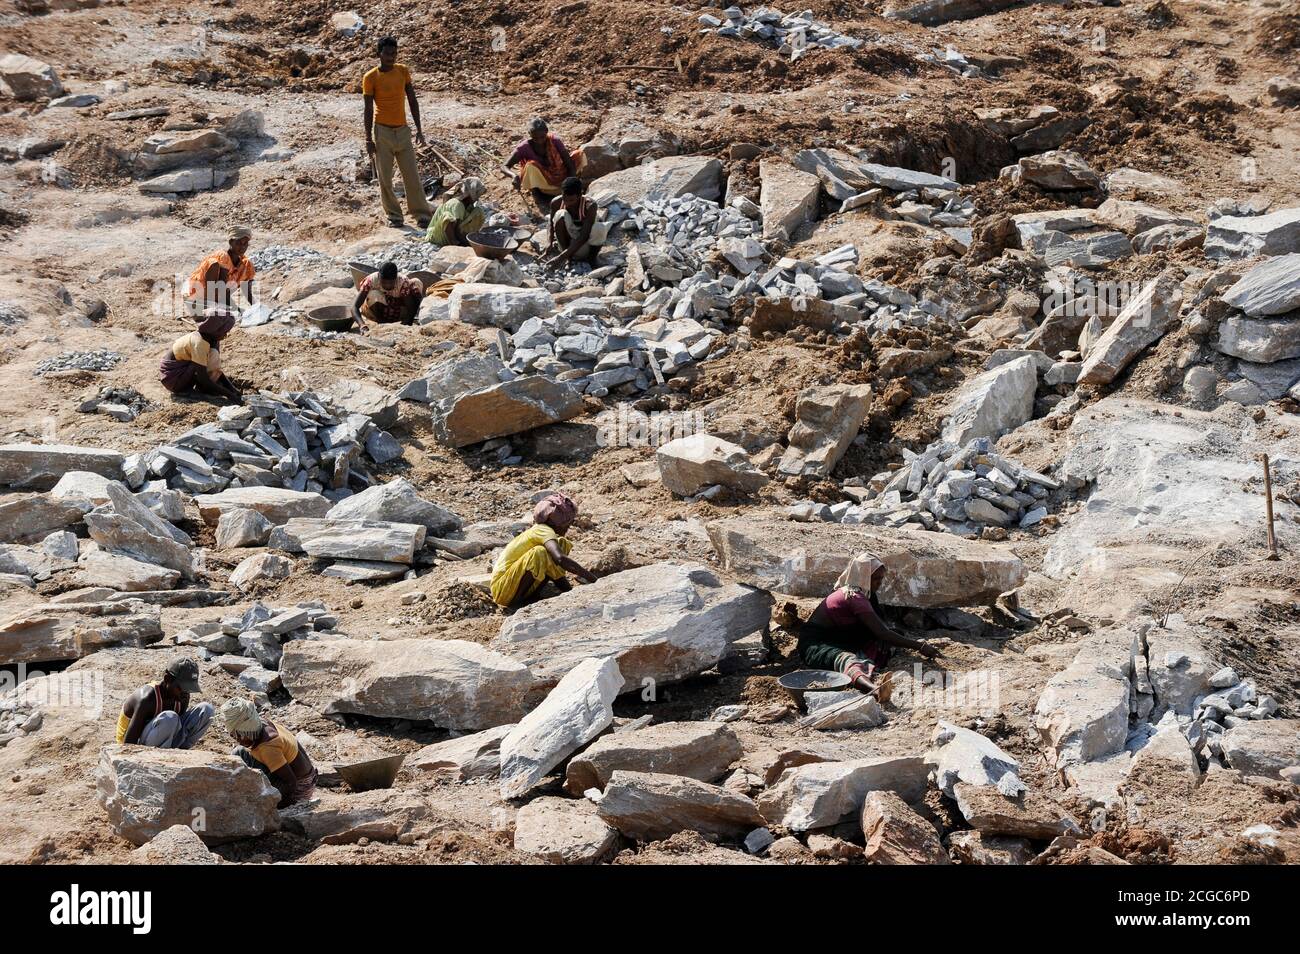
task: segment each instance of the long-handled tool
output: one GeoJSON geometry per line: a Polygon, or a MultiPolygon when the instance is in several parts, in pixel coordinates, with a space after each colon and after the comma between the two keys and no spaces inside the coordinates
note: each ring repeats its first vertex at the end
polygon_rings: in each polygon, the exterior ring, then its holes
{"type": "Polygon", "coordinates": [[[1267,524],[1267,541],[1269,553],[1266,559],[1273,561],[1279,560],[1274,527],[1274,511],[1269,456],[1266,454],[1261,455],[1263,466],[1265,484],[1267,524]]]}

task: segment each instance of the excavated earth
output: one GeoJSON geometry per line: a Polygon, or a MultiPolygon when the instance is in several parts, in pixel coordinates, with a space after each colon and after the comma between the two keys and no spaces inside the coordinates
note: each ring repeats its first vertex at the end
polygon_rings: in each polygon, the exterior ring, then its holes
{"type": "MultiPolygon", "coordinates": [[[[186,325],[156,300],[239,223],[254,229],[254,247],[303,246],[340,259],[360,242],[376,249],[417,235],[382,225],[376,186],[365,180],[358,84],[379,35],[397,34],[416,79],[430,150],[421,159],[428,176],[480,175],[498,208],[529,212],[496,168],[535,114],[573,145],[636,126],[675,138],[679,154],[716,156],[735,180],[757,182],[757,153],[786,156],[803,148],[853,146],[883,164],[956,176],[977,207],[977,220],[1101,201],[1008,186],[997,174],[1017,153],[974,110],[1048,105],[1091,122],[1063,142],[1100,172],[1128,166],[1178,181],[1156,204],[1200,219],[1215,200],[1266,197],[1275,209],[1300,206],[1300,113],[1267,102],[1269,79],[1296,73],[1300,20],[1285,4],[1130,0],[1112,5],[1038,3],[932,28],[882,17],[883,4],[808,0],[815,18],[866,42],[858,50],[811,50],[793,64],[773,47],[699,33],[699,10],[647,0],[541,0],[526,7],[488,0],[369,3],[359,37],[336,35],[329,18],[348,7],[314,0],[50,4],[0,1],[0,54],[18,52],[54,65],[70,93],[123,85],[88,110],[0,102],[0,143],[65,139],[53,157],[0,164],[0,443],[44,440],[145,452],[217,416],[212,404],[171,400],[157,380],[158,358],[186,325]],[[177,200],[160,216],[131,181],[131,155],[150,134],[251,109],[263,114],[266,132],[220,188],[177,200]],[[129,423],[76,409],[106,386],[138,390],[145,409],[129,423]],[[36,364],[66,352],[97,349],[122,355],[110,370],[34,375],[36,364]],[[985,68],[973,78],[916,58],[948,47],[985,68]],[[168,116],[117,121],[108,112],[159,106],[168,116]],[[1087,88],[1110,81],[1118,92],[1098,99],[1087,88]]],[[[1039,417],[1000,439],[998,452],[1043,473],[1095,445],[1111,470],[1141,458],[1142,434],[1130,454],[1102,450],[1116,400],[1135,402],[1139,420],[1173,422],[1227,437],[1221,446],[1176,445],[1189,459],[1230,459],[1252,472],[1234,485],[1251,513],[1181,522],[1168,503],[1122,498],[1100,517],[1099,492],[1058,495],[1051,518],[1005,542],[1030,570],[1014,613],[978,607],[979,630],[941,627],[930,613],[890,611],[894,625],[943,649],[939,667],[953,675],[997,671],[1001,698],[990,712],[888,707],[884,726],[823,734],[798,725],[775,678],[799,667],[777,627],[770,656],[751,668],[715,670],[662,689],[652,703],[627,694],[613,705],[618,720],[701,721],[724,704],[750,707],[733,727],[745,752],[739,764],[760,775],[777,752],[811,748],[835,758],[923,754],[939,717],[978,730],[1019,761],[1023,781],[1074,810],[1087,832],[1042,860],[1085,863],[1094,847],[1134,863],[1300,861],[1296,787],[1212,770],[1192,792],[1148,772],[1140,811],[1089,814],[1045,757],[1033,724],[1036,701],[1089,635],[1136,614],[1177,615],[1206,634],[1206,651],[1275,696],[1286,719],[1300,707],[1300,432],[1295,403],[1194,405],[1181,388],[1184,333],[1176,328],[1108,386],[1086,390],[1073,418],[1039,417]],[[1266,561],[1260,452],[1284,461],[1276,484],[1281,560],[1266,561]],[[1265,846],[1241,833],[1264,823],[1282,834],[1265,846]]],[[[812,385],[874,383],[878,400],[862,433],[828,479],[773,480],[754,493],[698,501],[627,481],[621,468],[654,459],[648,447],[595,447],[586,429],[604,404],[589,397],[583,417],[514,439],[520,463],[435,442],[427,409],[406,402],[394,431],[405,455],[377,469],[473,522],[519,519],[539,490],[564,489],[580,502],[573,556],[602,575],[663,560],[718,564],[704,525],[810,501],[838,503],[844,479],[870,477],[937,439],[952,394],[981,370],[999,342],[937,332],[929,343],[953,355],[887,406],[871,360],[873,345],[799,327],[707,361],[657,408],[708,411],[718,432],[787,438],[798,391],[812,385]]],[[[164,606],[162,644],[97,652],[76,665],[103,673],[106,698],[97,719],[49,715],[43,728],[0,749],[0,860],[13,863],[129,862],[133,846],[115,835],[95,797],[95,769],[125,694],[156,677],[179,630],[262,602],[273,607],[320,599],[350,635],[489,643],[506,619],[481,590],[493,555],[439,562],[412,580],[355,586],[314,573],[310,559],[221,609],[164,606]]],[[[453,783],[404,770],[395,785],[431,806],[418,838],[323,845],[286,831],[215,848],[226,861],[341,864],[533,862],[512,838],[518,803],[502,799],[494,782],[453,783]]],[[[320,340],[288,335],[279,324],[234,332],[222,354],[227,371],[246,392],[301,390],[349,377],[395,390],[422,373],[447,341],[488,352],[496,331],[444,322],[320,340]]],[[[783,253],[806,259],[850,242],[859,249],[859,274],[915,291],[935,277],[927,262],[953,251],[907,223],[850,212],[799,231],[783,253]]],[[[448,734],[416,723],[352,716],[329,717],[273,692],[274,717],[324,743],[344,731],[390,753],[410,753],[448,734]]],[[[644,845],[620,844],[617,863],[843,863],[792,844],[757,860],[736,843],[686,832],[644,845]]],[[[1198,249],[1129,259],[1114,271],[1124,281],[1208,266],[1198,249]]],[[[206,550],[205,582],[220,589],[244,552],[215,550],[210,526],[182,524],[206,550]]],[[[35,591],[6,586],[0,598],[15,613],[73,587],[53,579],[35,591]]],[[[946,834],[968,827],[951,802],[931,791],[921,811],[946,834]]],[[[219,702],[242,691],[234,677],[205,665],[203,699],[219,702]]],[[[293,275],[274,267],[259,276],[266,296],[293,275]]],[[[224,752],[230,744],[216,724],[199,747],[224,752]]],[[[922,658],[904,651],[890,666],[908,673],[922,658]]],[[[1007,262],[1001,295],[1016,284],[1016,262],[1007,262]]],[[[533,794],[563,795],[556,778],[533,794]]]]}

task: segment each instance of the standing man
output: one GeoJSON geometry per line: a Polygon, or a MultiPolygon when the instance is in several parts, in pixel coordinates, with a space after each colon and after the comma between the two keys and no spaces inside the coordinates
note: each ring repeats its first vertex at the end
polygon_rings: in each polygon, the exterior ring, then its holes
{"type": "Polygon", "coordinates": [[[416,219],[421,229],[427,228],[432,214],[432,209],[423,191],[410,130],[407,124],[405,106],[409,104],[416,131],[415,141],[424,145],[419,109],[409,69],[397,62],[398,44],[394,37],[386,36],[378,42],[379,66],[368,71],[363,77],[364,121],[367,153],[376,162],[383,209],[391,225],[400,227],[404,221],[402,210],[393,188],[392,177],[394,160],[400,168],[409,211],[416,219]]]}

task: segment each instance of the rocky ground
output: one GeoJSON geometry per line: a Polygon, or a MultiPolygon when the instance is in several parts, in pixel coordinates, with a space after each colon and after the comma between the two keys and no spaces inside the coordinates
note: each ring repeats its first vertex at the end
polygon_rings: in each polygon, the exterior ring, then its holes
{"type": "Polygon", "coordinates": [[[640,0],[502,5],[391,2],[366,11],[302,0],[272,5],[0,1],[0,554],[0,859],[10,862],[594,863],[1248,863],[1297,861],[1300,482],[1299,17],[1282,2],[884,3],[690,9],[640,0]],[[481,175],[491,203],[526,241],[501,263],[422,245],[416,229],[384,227],[363,156],[357,84],[379,36],[392,32],[418,79],[430,185],[481,175]],[[300,737],[323,772],[317,800],[284,811],[216,725],[192,754],[112,746],[120,701],[180,652],[200,658],[205,702],[246,694],[300,737]],[[793,631],[857,551],[881,555],[890,624],[943,650],[936,661],[900,652],[887,704],[814,689],[798,705],[776,680],[798,669],[793,631]],[[236,223],[250,225],[263,304],[227,341],[222,361],[249,399],[237,409],[171,399],[156,380],[159,356],[187,328],[175,287],[236,223]],[[587,155],[590,190],[615,228],[594,269],[539,272],[527,205],[494,170],[534,114],[587,155]],[[557,488],[579,500],[574,556],[601,579],[508,617],[485,592],[492,561],[543,493],[557,488]],[[449,297],[426,300],[418,324],[359,335],[317,331],[307,314],[351,299],[354,271],[390,258],[457,283],[449,297]],[[363,792],[346,781],[351,765],[403,755],[393,787],[363,792]],[[1277,559],[1269,559],[1264,454],[1269,460],[1277,559]]]}

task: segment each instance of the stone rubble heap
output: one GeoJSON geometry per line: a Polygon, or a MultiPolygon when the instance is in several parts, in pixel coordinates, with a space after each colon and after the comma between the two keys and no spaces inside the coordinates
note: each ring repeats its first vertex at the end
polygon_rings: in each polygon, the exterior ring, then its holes
{"type": "Polygon", "coordinates": [[[291,268],[332,263],[333,258],[311,248],[296,246],[272,245],[258,248],[249,254],[249,259],[259,272],[282,266],[291,268]]]}
{"type": "Polygon", "coordinates": [[[123,360],[123,355],[105,348],[88,351],[66,351],[56,356],[44,359],[37,364],[34,371],[35,376],[42,376],[53,373],[72,371],[87,371],[102,372],[111,370],[123,360]]]}
{"type": "Polygon", "coordinates": [[[155,406],[134,388],[106,386],[100,389],[95,397],[82,402],[78,407],[80,413],[99,413],[108,415],[119,421],[128,422],[133,420],[141,413],[155,406]]]}
{"type": "Polygon", "coordinates": [[[807,10],[797,14],[784,14],[772,8],[761,7],[746,14],[741,7],[732,6],[721,11],[721,17],[708,13],[701,14],[697,19],[702,25],[701,33],[715,33],[719,36],[740,39],[746,39],[777,46],[781,54],[795,61],[814,46],[828,49],[845,48],[856,49],[862,46],[863,40],[837,32],[824,23],[814,20],[812,10],[807,10]]]}
{"type": "Polygon", "coordinates": [[[197,427],[156,450],[127,459],[127,479],[135,489],[150,482],[204,495],[240,487],[273,487],[322,495],[335,502],[375,483],[370,467],[391,462],[402,455],[401,444],[366,414],[347,411],[308,391],[277,395],[261,392],[246,396],[244,405],[221,408],[217,421],[197,427]]]}

